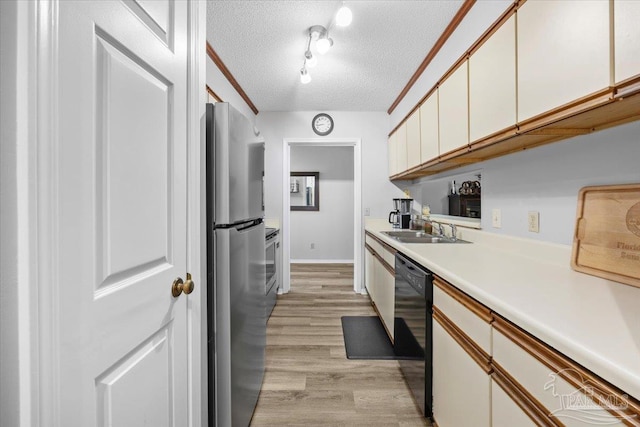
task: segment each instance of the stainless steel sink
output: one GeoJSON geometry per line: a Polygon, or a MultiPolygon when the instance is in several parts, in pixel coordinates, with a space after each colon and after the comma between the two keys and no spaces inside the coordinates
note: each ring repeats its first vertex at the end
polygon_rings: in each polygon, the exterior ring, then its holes
{"type": "Polygon", "coordinates": [[[406,231],[382,231],[382,233],[402,243],[471,243],[465,240],[457,239],[455,240],[447,237],[439,236],[434,236],[434,235],[418,231],[404,230],[406,231]]]}

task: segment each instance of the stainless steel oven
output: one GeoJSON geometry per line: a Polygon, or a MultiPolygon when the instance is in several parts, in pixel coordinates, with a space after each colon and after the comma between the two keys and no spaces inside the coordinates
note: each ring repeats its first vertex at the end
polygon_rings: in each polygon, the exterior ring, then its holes
{"type": "Polygon", "coordinates": [[[265,318],[268,320],[275,305],[277,297],[277,280],[278,276],[277,255],[279,243],[278,229],[270,228],[266,228],[265,258],[266,264],[266,281],[265,286],[266,306],[265,318]]]}

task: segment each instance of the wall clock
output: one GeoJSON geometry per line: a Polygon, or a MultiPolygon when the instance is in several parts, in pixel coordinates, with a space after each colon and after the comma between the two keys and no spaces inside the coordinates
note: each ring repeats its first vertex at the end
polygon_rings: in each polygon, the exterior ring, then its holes
{"type": "Polygon", "coordinates": [[[331,133],[333,129],[334,123],[332,117],[325,113],[320,113],[315,116],[312,121],[312,128],[315,133],[320,136],[325,136],[331,133]]]}

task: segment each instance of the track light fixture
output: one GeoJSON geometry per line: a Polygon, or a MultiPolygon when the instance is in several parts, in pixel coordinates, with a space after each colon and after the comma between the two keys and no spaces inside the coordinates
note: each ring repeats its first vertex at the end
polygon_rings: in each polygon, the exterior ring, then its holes
{"type": "Polygon", "coordinates": [[[340,27],[345,27],[349,25],[352,21],[352,13],[350,9],[343,2],[343,6],[339,9],[336,15],[336,25],[340,27]]]}
{"type": "MultiPolygon", "coordinates": [[[[311,48],[311,42],[315,41],[315,50],[318,54],[323,55],[327,53],[333,45],[333,39],[329,37],[329,30],[331,23],[327,29],[321,25],[317,25],[311,26],[308,30],[308,38],[304,55],[304,61],[302,69],[300,71],[300,77],[301,83],[306,84],[311,81],[311,77],[307,69],[315,67],[317,63],[317,55],[314,55],[311,48]]],[[[348,26],[352,20],[352,11],[345,5],[343,0],[343,5],[338,11],[333,21],[337,26],[344,27],[348,26]]]]}
{"type": "Polygon", "coordinates": [[[306,65],[309,68],[314,68],[317,64],[317,58],[312,54],[310,50],[305,51],[306,65]]]}
{"type": "Polygon", "coordinates": [[[311,77],[307,70],[305,66],[303,66],[303,67],[300,71],[300,80],[302,84],[306,84],[310,82],[311,81],[311,77]]]}

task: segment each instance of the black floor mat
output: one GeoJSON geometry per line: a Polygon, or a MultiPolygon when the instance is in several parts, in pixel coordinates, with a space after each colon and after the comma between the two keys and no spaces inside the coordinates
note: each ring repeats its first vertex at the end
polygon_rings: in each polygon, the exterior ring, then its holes
{"type": "Polygon", "coordinates": [[[402,318],[393,319],[397,324],[396,335],[404,337],[399,342],[407,343],[395,350],[378,316],[343,316],[341,319],[346,352],[349,359],[378,359],[389,360],[402,359],[419,360],[424,359],[424,351],[413,336],[402,318]]]}

